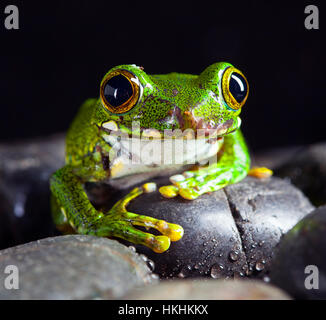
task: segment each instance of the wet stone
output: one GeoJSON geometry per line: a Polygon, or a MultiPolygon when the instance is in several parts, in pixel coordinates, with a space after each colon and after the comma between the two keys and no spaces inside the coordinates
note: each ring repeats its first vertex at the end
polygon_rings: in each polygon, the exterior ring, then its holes
{"type": "Polygon", "coordinates": [[[311,202],[317,206],[326,204],[326,143],[319,143],[304,147],[303,147],[298,150],[290,157],[285,161],[275,167],[275,174],[288,179],[303,192],[309,198],[311,202]]]}
{"type": "Polygon", "coordinates": [[[270,277],[273,284],[277,285],[297,299],[326,299],[326,206],[322,206],[312,212],[292,228],[284,237],[280,243],[276,254],[272,262],[270,277]]]}
{"type": "Polygon", "coordinates": [[[183,300],[286,300],[291,299],[290,296],[280,289],[272,285],[269,285],[260,281],[238,280],[215,280],[211,279],[207,280],[195,280],[183,279],[185,280],[163,281],[157,284],[131,290],[123,299],[128,300],[183,300]]]}
{"type": "Polygon", "coordinates": [[[241,236],[243,249],[245,253],[249,271],[248,275],[258,277],[262,277],[269,272],[270,263],[275,248],[278,244],[282,236],[314,208],[301,191],[296,188],[287,181],[274,177],[270,179],[262,180],[248,177],[242,182],[228,186],[224,189],[227,196],[234,219],[241,236]]]}
{"type": "Polygon", "coordinates": [[[138,254],[116,241],[97,237],[77,235],[70,235],[44,239],[0,251],[0,299],[117,299],[136,286],[143,286],[157,281],[142,258],[138,254]],[[17,267],[19,272],[19,290],[10,290],[3,288],[5,279],[8,275],[3,272],[8,265],[13,265],[17,267]]]}
{"type": "Polygon", "coordinates": [[[0,249],[15,245],[24,243],[42,238],[59,234],[56,230],[51,218],[50,206],[49,178],[53,172],[60,168],[64,163],[64,134],[58,134],[41,139],[34,139],[20,142],[4,144],[0,145],[0,241],[0,249]]]}
{"type": "MultiPolygon", "coordinates": [[[[161,196],[159,192],[145,194],[131,202],[128,206],[129,211],[150,216],[168,221],[168,222],[180,224],[184,229],[184,235],[182,239],[176,242],[171,242],[170,248],[165,252],[161,254],[155,253],[143,246],[136,246],[138,252],[145,253],[155,264],[155,272],[159,274],[162,278],[181,277],[211,276],[211,270],[213,265],[223,265],[220,274],[221,277],[232,277],[234,273],[241,271],[241,268],[246,261],[246,257],[241,249],[241,240],[229,207],[227,199],[223,190],[204,195],[197,199],[192,201],[185,200],[179,197],[171,199],[167,199],[161,196]],[[230,259],[230,252],[234,260],[230,259]],[[229,241],[231,237],[234,241],[229,241]]],[[[169,182],[164,180],[160,184],[166,184],[169,182]]]]}
{"type": "MultiPolygon", "coordinates": [[[[277,178],[262,180],[248,177],[240,183],[226,187],[222,190],[205,195],[193,201],[188,201],[180,198],[166,199],[157,192],[146,194],[134,200],[128,206],[129,211],[154,217],[183,225],[185,232],[183,238],[177,242],[172,242],[169,250],[162,254],[158,254],[143,246],[136,246],[138,252],[145,254],[155,263],[155,271],[163,278],[184,278],[202,276],[216,278],[232,278],[238,275],[263,278],[269,272],[270,262],[275,248],[283,235],[314,208],[306,197],[297,189],[287,181],[277,178]]],[[[155,181],[160,185],[168,184],[166,178],[155,181]]],[[[155,230],[153,234],[159,234],[155,230]]]]}

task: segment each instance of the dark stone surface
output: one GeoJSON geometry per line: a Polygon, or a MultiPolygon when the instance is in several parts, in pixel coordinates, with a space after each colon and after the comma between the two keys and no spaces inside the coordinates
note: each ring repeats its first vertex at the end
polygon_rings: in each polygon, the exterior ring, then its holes
{"type": "Polygon", "coordinates": [[[275,167],[275,174],[281,177],[285,177],[291,181],[296,186],[305,193],[306,196],[317,206],[326,204],[326,143],[319,143],[298,150],[287,160],[275,167]]]}
{"type": "Polygon", "coordinates": [[[58,234],[52,222],[50,211],[49,177],[54,171],[63,165],[64,159],[64,135],[58,134],[58,135],[47,137],[43,139],[36,139],[14,143],[0,144],[0,249],[38,239],[48,236],[58,234]]]}
{"type": "Polygon", "coordinates": [[[306,148],[302,146],[289,146],[287,147],[273,148],[262,150],[257,153],[251,153],[251,158],[252,166],[260,167],[264,166],[274,170],[275,168],[279,167],[285,163],[288,163],[293,157],[298,152],[306,148]]]}
{"type": "Polygon", "coordinates": [[[110,299],[120,298],[129,290],[137,286],[143,286],[157,281],[147,266],[146,262],[133,250],[115,241],[104,238],[76,235],[69,235],[44,239],[0,251],[0,299],[93,299],[97,298],[110,299]],[[4,287],[4,278],[8,276],[4,271],[7,265],[16,265],[19,271],[19,290],[9,290],[4,287]]]}
{"type": "Polygon", "coordinates": [[[246,265],[246,261],[244,253],[241,246],[241,241],[224,192],[219,191],[211,194],[207,194],[193,201],[184,200],[180,198],[166,199],[157,192],[143,195],[135,200],[128,206],[128,210],[132,212],[139,213],[166,220],[173,223],[177,223],[183,226],[184,230],[184,235],[182,239],[176,242],[172,242],[169,250],[161,254],[154,253],[149,249],[142,246],[136,246],[138,252],[142,252],[155,262],[156,267],[155,271],[163,277],[182,277],[209,275],[215,278],[226,277],[233,277],[234,274],[244,273],[246,265]]]}
{"type": "Polygon", "coordinates": [[[279,244],[280,238],[308,213],[312,211],[314,208],[302,193],[287,181],[277,178],[263,180],[247,177],[243,182],[228,186],[224,189],[228,199],[232,213],[241,236],[243,249],[246,255],[249,272],[247,274],[261,277],[268,273],[270,266],[270,262],[274,252],[275,247],[279,244]]]}
{"type": "MultiPolygon", "coordinates": [[[[322,206],[315,210],[301,221],[286,234],[280,243],[276,254],[272,262],[270,278],[272,283],[282,288],[295,298],[302,299],[326,299],[326,206],[322,206]],[[312,271],[305,272],[306,267],[312,265],[318,268],[319,276],[315,283],[318,283],[319,288],[308,290],[305,286],[306,278],[312,275],[312,271]]],[[[308,278],[307,283],[313,283],[308,278]]]]}
{"type": "Polygon", "coordinates": [[[262,281],[242,280],[215,280],[211,279],[205,280],[201,279],[191,280],[185,280],[163,281],[157,284],[131,290],[121,299],[130,300],[199,300],[285,300],[292,299],[284,292],[274,286],[266,284],[262,281]]]}
{"type": "MultiPolygon", "coordinates": [[[[128,206],[128,210],[135,213],[144,214],[182,225],[185,231],[183,238],[177,242],[172,242],[168,251],[161,254],[154,253],[146,247],[136,246],[138,252],[145,253],[156,265],[155,272],[164,278],[177,277],[185,277],[210,276],[214,278],[224,278],[249,276],[262,277],[268,273],[275,246],[279,243],[280,238],[302,218],[314,209],[314,208],[303,194],[289,183],[278,178],[263,180],[248,177],[237,184],[229,186],[222,190],[205,195],[193,201],[184,200],[179,197],[172,199],[165,199],[157,192],[143,195],[135,200],[128,206]]],[[[167,184],[166,180],[156,181],[160,184],[167,184]]]]}

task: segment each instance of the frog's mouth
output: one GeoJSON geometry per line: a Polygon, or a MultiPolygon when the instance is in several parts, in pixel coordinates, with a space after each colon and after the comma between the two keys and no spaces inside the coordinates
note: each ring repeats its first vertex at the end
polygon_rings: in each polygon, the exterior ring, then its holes
{"type": "Polygon", "coordinates": [[[164,139],[205,139],[211,143],[236,130],[241,126],[241,120],[238,116],[235,120],[230,119],[222,123],[216,124],[212,122],[207,123],[201,118],[194,118],[191,113],[185,112],[185,116],[183,118],[178,120],[180,129],[166,129],[163,131],[155,129],[142,128],[136,125],[131,128],[118,125],[115,121],[111,120],[107,122],[103,122],[99,129],[105,134],[124,137],[128,139],[134,138],[159,139],[163,140],[164,139]]]}

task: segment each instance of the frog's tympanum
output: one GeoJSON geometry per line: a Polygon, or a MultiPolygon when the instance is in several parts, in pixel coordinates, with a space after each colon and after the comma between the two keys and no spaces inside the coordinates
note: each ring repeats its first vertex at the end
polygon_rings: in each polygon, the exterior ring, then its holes
{"type": "MultiPolygon", "coordinates": [[[[142,68],[135,65],[122,65],[112,68],[104,77],[100,85],[100,95],[98,99],[89,99],[84,103],[69,129],[66,139],[66,165],[54,173],[50,181],[52,196],[52,209],[55,222],[60,229],[69,225],[77,233],[109,237],[118,237],[136,244],[142,244],[159,253],[166,251],[170,245],[170,241],[177,241],[182,238],[184,230],[181,226],[147,216],[129,212],[126,207],[130,201],[144,192],[154,192],[156,186],[152,183],[146,183],[141,187],[137,187],[119,201],[107,212],[96,210],[89,200],[84,188],[86,182],[103,182],[128,175],[161,170],[167,168],[182,168],[188,165],[183,174],[177,174],[170,177],[171,185],[163,186],[158,190],[162,196],[169,198],[180,196],[185,199],[192,200],[203,194],[215,191],[227,185],[238,182],[248,174],[250,167],[250,159],[244,139],[239,128],[241,122],[239,115],[248,95],[248,83],[243,73],[228,63],[220,62],[209,66],[199,75],[173,73],[162,75],[147,75],[142,68]],[[141,226],[158,230],[162,234],[157,236],[134,227],[141,226]],[[190,170],[188,164],[195,164],[190,170]],[[210,159],[205,165],[204,159],[210,159]]],[[[267,168],[252,169],[252,174],[261,177],[269,174],[267,168]]]]}

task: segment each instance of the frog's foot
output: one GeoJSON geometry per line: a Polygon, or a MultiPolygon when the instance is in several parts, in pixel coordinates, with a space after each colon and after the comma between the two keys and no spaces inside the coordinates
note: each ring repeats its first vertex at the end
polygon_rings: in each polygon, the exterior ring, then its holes
{"type": "Polygon", "coordinates": [[[273,175],[273,171],[265,167],[253,167],[253,168],[249,170],[248,175],[253,177],[261,179],[268,178],[273,175]]]}
{"type": "Polygon", "coordinates": [[[222,188],[228,184],[232,176],[232,173],[230,169],[222,168],[217,168],[214,170],[210,170],[210,171],[203,169],[196,171],[187,171],[182,174],[175,175],[170,177],[170,181],[174,184],[170,185],[161,187],[159,191],[164,197],[168,198],[172,198],[178,195],[178,194],[185,199],[190,200],[196,199],[201,195],[205,193],[216,191],[222,188]]]}
{"type": "Polygon", "coordinates": [[[101,219],[97,225],[98,229],[96,233],[103,236],[113,236],[121,238],[136,244],[141,244],[146,246],[158,253],[166,251],[170,245],[170,241],[177,241],[182,238],[184,230],[180,225],[169,223],[163,220],[156,219],[148,216],[128,212],[126,208],[130,201],[142,194],[156,190],[155,184],[147,183],[142,186],[142,188],[135,188],[128,194],[120,200],[109,210],[108,214],[101,219]],[[144,232],[134,227],[135,226],[141,226],[147,228],[145,229],[154,228],[163,234],[159,236],[144,232]]]}

